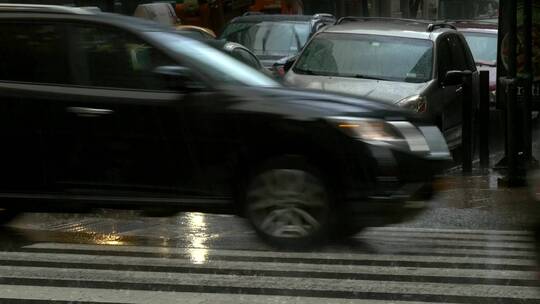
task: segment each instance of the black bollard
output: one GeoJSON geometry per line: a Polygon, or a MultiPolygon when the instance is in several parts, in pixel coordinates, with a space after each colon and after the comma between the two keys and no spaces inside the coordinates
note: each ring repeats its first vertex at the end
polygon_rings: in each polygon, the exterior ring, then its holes
{"type": "Polygon", "coordinates": [[[480,165],[481,169],[489,169],[489,147],[490,125],[490,111],[489,88],[489,71],[480,71],[480,101],[478,117],[479,131],[479,142],[478,140],[479,147],[479,155],[480,165]]]}
{"type": "Polygon", "coordinates": [[[462,173],[472,173],[473,151],[473,120],[472,122],[474,107],[472,88],[472,73],[469,71],[463,71],[463,83],[462,106],[462,173]]]}

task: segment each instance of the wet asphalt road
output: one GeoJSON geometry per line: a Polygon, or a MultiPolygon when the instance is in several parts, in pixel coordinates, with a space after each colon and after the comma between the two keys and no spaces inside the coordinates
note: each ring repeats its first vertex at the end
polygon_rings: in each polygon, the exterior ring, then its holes
{"type": "Polygon", "coordinates": [[[442,192],[430,202],[430,209],[412,221],[391,227],[371,228],[347,240],[334,241],[322,247],[304,252],[289,252],[272,248],[261,241],[243,219],[232,216],[195,213],[186,213],[170,218],[144,218],[134,212],[104,211],[87,215],[65,214],[25,214],[1,232],[0,243],[0,303],[540,303],[540,284],[537,280],[534,244],[528,228],[536,218],[525,189],[497,189],[494,177],[455,177],[448,178],[449,189],[442,192]]]}

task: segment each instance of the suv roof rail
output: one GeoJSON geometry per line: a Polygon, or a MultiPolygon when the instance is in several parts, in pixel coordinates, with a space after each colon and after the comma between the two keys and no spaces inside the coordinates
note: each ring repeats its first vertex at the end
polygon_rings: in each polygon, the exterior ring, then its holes
{"type": "Polygon", "coordinates": [[[458,29],[453,25],[448,23],[442,22],[435,22],[437,23],[432,23],[428,25],[427,30],[429,32],[431,32],[438,28],[447,28],[455,30],[458,29]]]}
{"type": "Polygon", "coordinates": [[[263,12],[255,11],[249,11],[245,12],[242,16],[246,16],[259,15],[264,15],[264,13],[263,12]]]}
{"type": "Polygon", "coordinates": [[[76,7],[72,7],[56,5],[49,5],[27,4],[5,4],[1,3],[0,6],[0,13],[13,12],[20,12],[43,13],[71,14],[77,14],[82,15],[87,14],[92,14],[92,12],[88,10],[83,9],[76,7]]]}
{"type": "Polygon", "coordinates": [[[426,31],[431,32],[438,28],[448,28],[456,30],[456,27],[450,24],[443,22],[439,22],[417,19],[394,18],[390,17],[364,17],[346,16],[348,17],[343,17],[337,20],[336,25],[341,24],[345,22],[370,21],[395,21],[407,23],[412,23],[423,24],[427,25],[426,31]]]}
{"type": "Polygon", "coordinates": [[[336,17],[334,15],[327,13],[320,13],[313,15],[313,18],[318,19],[322,19],[326,18],[327,19],[334,19],[335,21],[336,17]]]}
{"type": "Polygon", "coordinates": [[[469,23],[488,24],[495,24],[497,23],[484,19],[457,19],[453,20],[451,19],[447,19],[443,21],[446,23],[453,24],[465,23],[469,23]]]}
{"type": "Polygon", "coordinates": [[[336,24],[341,24],[346,22],[367,21],[393,21],[410,22],[425,23],[425,21],[412,19],[397,18],[387,17],[365,17],[349,16],[345,16],[347,17],[342,17],[337,20],[336,24]]]}

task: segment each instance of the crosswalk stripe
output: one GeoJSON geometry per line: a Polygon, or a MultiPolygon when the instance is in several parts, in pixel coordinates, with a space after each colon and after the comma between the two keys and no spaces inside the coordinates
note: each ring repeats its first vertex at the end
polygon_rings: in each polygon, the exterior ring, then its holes
{"type": "MultiPolygon", "coordinates": [[[[404,268],[393,266],[322,265],[306,264],[244,262],[226,261],[218,261],[212,260],[200,265],[194,264],[190,259],[167,259],[152,257],[134,257],[100,256],[85,254],[78,254],[26,252],[0,252],[0,265],[44,266],[48,263],[50,267],[81,268],[96,268],[100,269],[115,268],[115,266],[127,266],[139,270],[141,265],[153,270],[160,269],[179,272],[195,272],[206,269],[210,272],[221,272],[228,271],[232,273],[243,273],[259,275],[267,275],[294,276],[302,275],[308,277],[333,277],[347,279],[362,279],[366,277],[380,277],[385,280],[408,281],[423,281],[456,282],[462,284],[468,284],[472,283],[483,284],[487,282],[493,284],[514,285],[540,285],[535,279],[535,271],[512,271],[464,269],[434,268],[404,268]]],[[[124,270],[127,267],[116,267],[124,270]]]]}
{"type": "MultiPolygon", "coordinates": [[[[426,283],[394,282],[388,281],[383,284],[379,281],[371,281],[367,280],[359,281],[334,279],[300,278],[268,277],[209,274],[193,274],[106,270],[95,270],[61,269],[38,267],[22,267],[0,266],[0,284],[7,284],[19,282],[24,284],[36,279],[40,280],[40,284],[47,283],[52,284],[56,280],[68,281],[84,286],[86,282],[100,282],[122,286],[121,283],[144,285],[151,287],[158,287],[160,283],[166,288],[172,288],[179,285],[183,288],[189,287],[188,291],[197,291],[204,286],[207,290],[227,288],[242,289],[250,289],[257,293],[264,293],[263,289],[284,290],[291,294],[303,290],[326,292],[356,293],[405,294],[472,297],[518,299],[522,300],[531,299],[540,299],[537,287],[525,287],[490,285],[458,285],[439,283],[426,283]]],[[[137,287],[125,289],[140,289],[137,287]]]]}
{"type": "MultiPolygon", "coordinates": [[[[0,285],[1,294],[0,297],[0,303],[5,303],[7,299],[43,300],[42,304],[50,304],[52,299],[56,299],[67,302],[85,301],[85,304],[102,303],[145,304],[151,303],[170,304],[193,304],[208,303],[231,304],[245,303],[256,304],[283,303],[308,304],[327,304],[330,302],[334,304],[377,304],[390,303],[386,300],[339,299],[317,298],[313,297],[307,298],[284,296],[253,295],[245,294],[223,294],[180,292],[152,292],[136,290],[113,290],[90,288],[51,287],[4,285],[0,285]]],[[[450,304],[445,302],[429,302],[399,301],[399,304],[450,304]]],[[[29,302],[24,300],[18,303],[25,304],[29,302]]]]}
{"type": "Polygon", "coordinates": [[[428,256],[471,257],[502,257],[509,258],[532,259],[536,259],[536,252],[532,250],[526,251],[512,251],[497,249],[470,249],[454,248],[451,250],[444,248],[421,246],[395,246],[395,244],[389,244],[389,246],[384,247],[385,252],[392,254],[404,254],[415,255],[428,256]]]}
{"type": "Polygon", "coordinates": [[[511,265],[518,265],[531,266],[535,265],[534,260],[526,259],[490,258],[434,256],[430,256],[379,254],[353,253],[335,253],[301,252],[284,252],[262,251],[238,250],[216,249],[194,248],[151,247],[147,246],[102,246],[86,244],[39,243],[23,247],[30,249],[83,250],[90,251],[103,252],[106,254],[111,251],[140,253],[173,254],[190,256],[198,254],[202,254],[210,256],[225,256],[227,255],[241,257],[279,258],[292,259],[297,258],[304,262],[309,262],[309,259],[341,260],[345,263],[347,260],[356,261],[362,260],[373,261],[401,261],[435,263],[443,262],[446,263],[464,263],[475,264],[479,263],[488,264],[511,265]]]}

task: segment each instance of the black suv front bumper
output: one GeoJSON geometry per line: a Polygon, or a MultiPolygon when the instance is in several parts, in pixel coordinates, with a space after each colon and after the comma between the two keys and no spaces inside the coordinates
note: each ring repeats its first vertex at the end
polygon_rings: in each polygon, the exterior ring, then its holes
{"type": "Polygon", "coordinates": [[[369,177],[358,180],[354,183],[350,183],[344,199],[345,207],[345,215],[353,226],[377,226],[400,222],[411,218],[420,213],[428,207],[428,202],[435,193],[434,184],[440,181],[439,174],[453,163],[449,153],[437,151],[422,154],[405,151],[387,146],[367,145],[363,147],[368,149],[370,156],[368,168],[369,177]]]}

